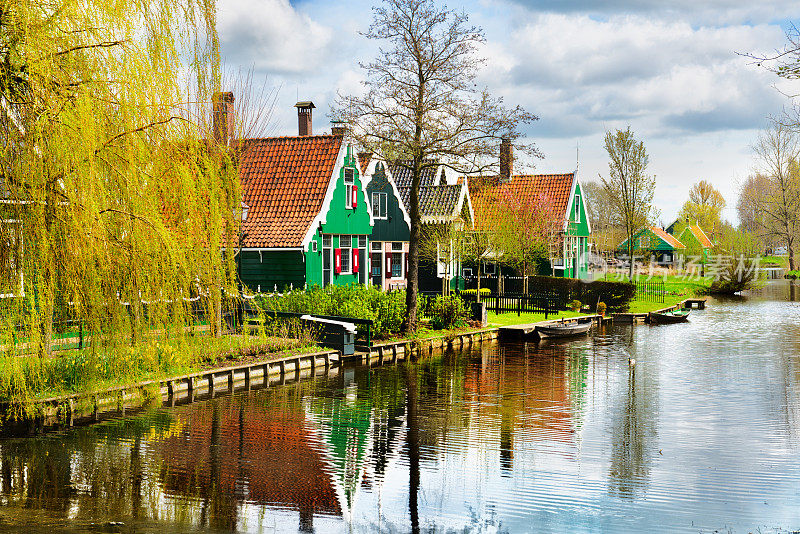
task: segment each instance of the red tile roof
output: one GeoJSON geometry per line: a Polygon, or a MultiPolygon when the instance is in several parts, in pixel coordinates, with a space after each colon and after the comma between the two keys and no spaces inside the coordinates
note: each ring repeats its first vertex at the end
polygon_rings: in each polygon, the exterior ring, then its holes
{"type": "Polygon", "coordinates": [[[482,180],[470,179],[470,193],[475,211],[485,211],[478,206],[484,206],[489,195],[499,198],[503,197],[540,202],[549,202],[553,211],[562,215],[566,215],[570,200],[570,194],[575,177],[574,173],[562,174],[522,175],[513,176],[509,182],[497,184],[495,177],[482,180]]]}
{"type": "Polygon", "coordinates": [[[239,170],[242,186],[242,197],[249,210],[247,219],[243,225],[244,238],[243,246],[247,248],[290,247],[299,247],[315,217],[319,214],[330,182],[342,143],[342,136],[327,135],[323,136],[284,137],[243,140],[240,145],[239,170]]]}
{"type": "Polygon", "coordinates": [[[667,243],[674,248],[685,248],[685,245],[676,238],[657,226],[651,226],[650,229],[655,235],[667,243]]]}
{"type": "Polygon", "coordinates": [[[703,248],[713,248],[714,245],[704,232],[699,225],[690,225],[689,227],[691,231],[695,236],[698,240],[703,248]]]}

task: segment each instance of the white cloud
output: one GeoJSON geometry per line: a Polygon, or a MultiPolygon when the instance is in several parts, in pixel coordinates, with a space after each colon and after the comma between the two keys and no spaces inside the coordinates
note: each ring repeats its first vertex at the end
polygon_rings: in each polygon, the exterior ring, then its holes
{"type": "Polygon", "coordinates": [[[321,68],[335,51],[333,30],[294,8],[288,0],[220,0],[218,7],[218,26],[224,58],[227,62],[253,68],[258,71],[267,71],[273,74],[296,74],[313,72],[321,68]]]}
{"type": "Polygon", "coordinates": [[[784,38],[779,27],[767,25],[694,28],[685,21],[654,19],[629,15],[600,20],[577,14],[532,14],[528,21],[515,29],[504,44],[488,47],[490,67],[483,79],[504,94],[542,116],[541,126],[545,135],[572,136],[632,122],[649,131],[661,135],[684,131],[707,131],[749,128],[763,116],[780,110],[784,98],[770,86],[775,80],[772,74],[752,66],[734,52],[762,49],[766,46],[780,46],[784,38]]]}

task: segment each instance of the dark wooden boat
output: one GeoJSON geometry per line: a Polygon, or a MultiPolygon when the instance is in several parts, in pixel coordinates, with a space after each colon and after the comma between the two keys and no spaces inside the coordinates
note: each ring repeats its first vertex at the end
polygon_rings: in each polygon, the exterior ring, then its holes
{"type": "Polygon", "coordinates": [[[591,321],[579,323],[575,322],[571,323],[552,323],[548,325],[536,326],[536,332],[540,338],[556,338],[569,337],[584,334],[588,332],[592,325],[591,321]]]}
{"type": "Polygon", "coordinates": [[[683,309],[679,310],[675,310],[667,312],[650,312],[649,316],[652,323],[661,324],[666,324],[684,322],[688,321],[690,310],[688,309],[683,309]]]}

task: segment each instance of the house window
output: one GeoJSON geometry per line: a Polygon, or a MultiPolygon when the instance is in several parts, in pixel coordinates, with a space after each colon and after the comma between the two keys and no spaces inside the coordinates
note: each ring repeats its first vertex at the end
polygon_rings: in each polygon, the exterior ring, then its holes
{"type": "Polygon", "coordinates": [[[382,242],[373,241],[371,245],[372,252],[373,251],[380,252],[382,249],[382,242]]]}
{"type": "Polygon", "coordinates": [[[324,235],[323,238],[323,248],[331,248],[332,244],[332,242],[331,235],[324,235]]]}
{"type": "Polygon", "coordinates": [[[312,241],[312,252],[317,252],[318,250],[318,245],[316,241],[312,241]]]}
{"type": "Polygon", "coordinates": [[[576,222],[580,222],[580,196],[576,194],[575,198],[574,207],[574,221],[576,222]]]}
{"type": "Polygon", "coordinates": [[[402,254],[391,254],[391,274],[392,278],[402,278],[402,254]]]}
{"type": "Polygon", "coordinates": [[[351,168],[345,168],[344,171],[345,195],[345,208],[352,209],[356,207],[356,190],[354,184],[354,170],[351,168]]]}
{"type": "Polygon", "coordinates": [[[484,273],[488,275],[493,274],[495,274],[495,264],[491,263],[484,263],[484,273]]]}
{"type": "Polygon", "coordinates": [[[350,261],[351,257],[351,248],[341,248],[341,269],[340,274],[350,274],[351,270],[351,265],[350,261]]]}
{"type": "Polygon", "coordinates": [[[372,213],[374,219],[387,219],[387,193],[378,192],[374,192],[372,195],[372,213]]]}
{"type": "Polygon", "coordinates": [[[362,248],[362,249],[367,247],[367,237],[364,235],[358,237],[358,248],[362,248]]]}
{"type": "Polygon", "coordinates": [[[473,273],[472,268],[463,268],[462,271],[462,276],[466,278],[472,277],[473,273]]]}
{"type": "Polygon", "coordinates": [[[398,251],[402,252],[403,248],[403,246],[402,242],[393,242],[392,245],[391,250],[394,251],[398,251]]]}

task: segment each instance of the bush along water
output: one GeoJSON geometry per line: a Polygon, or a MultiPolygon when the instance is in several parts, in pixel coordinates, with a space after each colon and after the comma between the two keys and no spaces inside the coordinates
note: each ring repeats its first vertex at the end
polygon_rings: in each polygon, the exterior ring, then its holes
{"type": "Polygon", "coordinates": [[[435,329],[445,329],[458,328],[466,326],[469,316],[469,312],[465,306],[463,301],[459,296],[453,295],[436,296],[430,304],[428,311],[431,322],[431,326],[435,329]]]}

